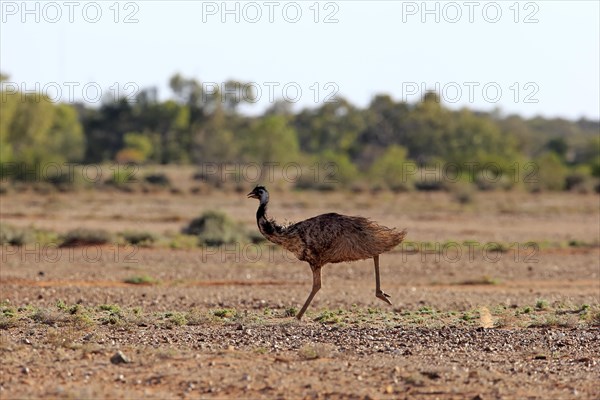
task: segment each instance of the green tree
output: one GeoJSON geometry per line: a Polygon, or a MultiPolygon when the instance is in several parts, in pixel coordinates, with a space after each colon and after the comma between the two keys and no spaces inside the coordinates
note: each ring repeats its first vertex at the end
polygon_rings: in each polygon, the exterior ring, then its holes
{"type": "Polygon", "coordinates": [[[365,129],[366,125],[363,113],[358,109],[346,100],[339,98],[337,102],[327,103],[316,109],[308,110],[304,110],[297,115],[294,121],[294,125],[298,132],[298,137],[301,149],[306,152],[315,154],[320,152],[324,148],[330,149],[335,152],[350,154],[360,149],[357,140],[361,132],[365,129]]]}
{"type": "Polygon", "coordinates": [[[60,153],[65,160],[70,161],[82,161],[85,150],[85,138],[82,125],[79,121],[78,115],[75,108],[66,104],[59,104],[54,107],[54,121],[48,133],[49,137],[49,148],[53,152],[60,153]]]}
{"type": "Polygon", "coordinates": [[[558,155],[561,159],[565,160],[569,147],[565,139],[561,137],[557,137],[552,139],[547,142],[546,147],[549,151],[551,151],[558,155]]]}
{"type": "Polygon", "coordinates": [[[150,136],[134,132],[129,132],[124,135],[124,148],[117,153],[116,160],[122,163],[132,162],[137,163],[142,163],[146,161],[153,152],[153,146],[150,136]]]}
{"type": "Polygon", "coordinates": [[[392,145],[379,157],[376,158],[369,171],[369,175],[371,182],[380,183],[393,190],[408,190],[412,188],[414,175],[417,170],[416,164],[408,161],[406,157],[408,151],[403,147],[396,145],[392,145]]]}
{"type": "Polygon", "coordinates": [[[324,182],[316,182],[319,183],[330,183],[341,186],[346,186],[355,181],[359,176],[359,172],[356,166],[352,162],[347,154],[334,152],[330,150],[327,150],[318,155],[318,167],[326,172],[321,175],[324,182]]]}
{"type": "Polygon", "coordinates": [[[565,187],[565,180],[568,170],[558,155],[552,152],[548,152],[538,157],[534,160],[536,167],[536,176],[534,178],[535,182],[531,185],[533,190],[563,190],[565,187]]]}
{"type": "Polygon", "coordinates": [[[254,122],[245,133],[243,139],[242,155],[246,160],[261,163],[273,162],[284,163],[294,161],[298,158],[298,142],[296,131],[288,123],[286,117],[274,115],[261,118],[254,122]]]}
{"type": "Polygon", "coordinates": [[[518,153],[517,142],[511,134],[503,134],[497,125],[492,119],[486,116],[479,116],[468,110],[461,110],[455,117],[454,130],[442,134],[442,142],[446,145],[440,155],[446,162],[458,164],[463,171],[477,171],[488,166],[502,173],[507,171],[518,153]],[[469,164],[476,167],[470,169],[469,164]]]}
{"type": "Polygon", "coordinates": [[[0,152],[0,162],[15,162],[22,163],[29,172],[36,166],[42,167],[51,162],[59,163],[79,161],[83,155],[84,145],[83,131],[73,107],[63,104],[55,105],[46,96],[39,94],[1,93],[3,99],[0,129],[0,144],[3,148],[0,152]]]}
{"type": "Polygon", "coordinates": [[[432,159],[438,157],[442,157],[446,150],[446,144],[444,140],[450,132],[453,132],[455,123],[452,113],[443,107],[438,96],[435,93],[431,92],[424,96],[423,101],[417,104],[411,111],[407,117],[405,130],[408,132],[402,144],[408,149],[410,159],[417,160],[420,164],[427,163],[432,159]]]}

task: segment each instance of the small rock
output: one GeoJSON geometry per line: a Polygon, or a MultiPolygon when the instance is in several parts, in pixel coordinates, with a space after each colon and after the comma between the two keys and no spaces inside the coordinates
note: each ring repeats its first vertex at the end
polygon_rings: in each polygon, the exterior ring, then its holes
{"type": "Polygon", "coordinates": [[[88,341],[92,339],[94,335],[94,333],[89,333],[85,335],[82,339],[84,341],[88,341]]]}
{"type": "Polygon", "coordinates": [[[21,372],[22,373],[26,375],[29,375],[30,371],[31,370],[27,367],[22,367],[21,372]]]}
{"type": "Polygon", "coordinates": [[[28,345],[32,345],[31,341],[27,338],[24,338],[22,341],[23,343],[28,345]]]}
{"type": "Polygon", "coordinates": [[[45,274],[45,272],[43,271],[39,271],[38,274],[40,276],[44,276],[45,274]]]}
{"type": "Polygon", "coordinates": [[[130,363],[131,361],[123,352],[119,350],[112,356],[110,360],[112,364],[130,363]]]}
{"type": "Polygon", "coordinates": [[[124,376],[123,374],[119,374],[115,380],[116,381],[120,382],[124,382],[126,381],[124,376]]]}

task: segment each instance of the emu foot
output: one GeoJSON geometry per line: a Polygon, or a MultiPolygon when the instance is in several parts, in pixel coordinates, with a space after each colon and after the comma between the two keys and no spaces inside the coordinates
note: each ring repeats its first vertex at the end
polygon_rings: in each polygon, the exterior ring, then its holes
{"type": "Polygon", "coordinates": [[[376,292],[376,297],[380,299],[390,305],[392,305],[391,301],[387,298],[390,298],[391,296],[381,290],[380,290],[376,292]]]}

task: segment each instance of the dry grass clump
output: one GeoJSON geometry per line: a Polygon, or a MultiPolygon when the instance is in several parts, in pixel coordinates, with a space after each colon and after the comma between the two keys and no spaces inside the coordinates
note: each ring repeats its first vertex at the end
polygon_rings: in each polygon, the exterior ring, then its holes
{"type": "Polygon", "coordinates": [[[61,247],[70,247],[94,245],[100,245],[109,243],[112,239],[112,236],[107,230],[99,229],[77,228],[68,232],[64,237],[61,247]]]}

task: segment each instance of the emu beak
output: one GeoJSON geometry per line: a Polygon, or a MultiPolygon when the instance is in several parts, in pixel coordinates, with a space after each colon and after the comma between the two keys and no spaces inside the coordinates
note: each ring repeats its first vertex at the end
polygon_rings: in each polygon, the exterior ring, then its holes
{"type": "Polygon", "coordinates": [[[251,192],[247,194],[247,198],[256,198],[256,194],[253,192],[251,192]]]}

